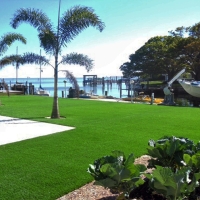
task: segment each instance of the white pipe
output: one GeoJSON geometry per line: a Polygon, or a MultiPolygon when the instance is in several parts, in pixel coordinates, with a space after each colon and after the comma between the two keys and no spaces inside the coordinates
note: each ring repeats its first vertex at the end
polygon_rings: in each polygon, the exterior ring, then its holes
{"type": "Polygon", "coordinates": [[[168,83],[168,86],[170,86],[175,80],[179,78],[179,76],[181,76],[185,71],[185,69],[183,69],[175,75],[168,83]]]}

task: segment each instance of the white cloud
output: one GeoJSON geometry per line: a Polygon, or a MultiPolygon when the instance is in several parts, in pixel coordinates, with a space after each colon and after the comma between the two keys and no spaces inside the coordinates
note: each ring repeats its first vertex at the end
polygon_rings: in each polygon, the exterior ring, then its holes
{"type": "MultiPolygon", "coordinates": [[[[123,63],[129,61],[129,55],[133,53],[149,39],[145,37],[141,37],[133,40],[125,39],[116,41],[112,41],[102,44],[86,47],[84,47],[77,49],[70,48],[70,52],[74,52],[81,53],[88,55],[92,59],[94,60],[94,67],[92,71],[88,73],[87,72],[84,67],[74,65],[64,66],[60,66],[58,70],[66,69],[72,72],[77,77],[82,77],[83,75],[90,74],[98,75],[98,77],[109,76],[122,76],[122,73],[119,68],[123,63]]],[[[39,65],[25,65],[19,67],[18,74],[18,78],[26,78],[28,77],[35,78],[40,76],[39,65]]],[[[0,70],[0,78],[7,78],[16,77],[16,70],[14,66],[7,66],[0,70]]],[[[43,66],[43,71],[41,75],[43,77],[53,77],[54,72],[52,66],[43,66]]],[[[64,77],[64,73],[60,72],[58,77],[64,77]]],[[[51,57],[51,63],[54,64],[54,59],[51,57]]],[[[63,52],[64,55],[67,52],[63,52]]]]}

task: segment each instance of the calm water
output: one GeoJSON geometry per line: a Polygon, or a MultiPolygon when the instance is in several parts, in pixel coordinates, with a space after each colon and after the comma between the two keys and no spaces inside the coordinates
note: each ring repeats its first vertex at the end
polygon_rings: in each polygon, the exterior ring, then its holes
{"type": "MultiPolygon", "coordinates": [[[[100,95],[105,95],[105,91],[107,91],[107,95],[112,96],[118,98],[120,97],[120,93],[119,86],[115,83],[112,84],[112,88],[110,85],[105,84],[105,86],[103,89],[102,85],[98,85],[95,87],[87,85],[88,86],[83,87],[83,78],[77,78],[78,83],[80,88],[80,90],[84,90],[85,92],[90,93],[92,90],[93,92],[93,93],[102,96],[100,95]]],[[[53,96],[54,84],[54,79],[52,78],[42,78],[41,81],[41,87],[50,92],[50,96],[53,96]]],[[[68,95],[68,91],[69,87],[72,87],[72,84],[65,78],[59,78],[58,81],[58,96],[61,97],[62,97],[62,91],[65,91],[64,80],[66,80],[67,81],[66,86],[66,90],[68,95]]],[[[34,85],[35,89],[39,88],[40,83],[40,79],[38,78],[18,78],[17,82],[25,84],[27,80],[28,84],[31,83],[34,85]]],[[[9,86],[14,84],[16,83],[16,79],[14,78],[4,78],[5,81],[9,86]]],[[[121,95],[126,96],[127,94],[127,92],[125,91],[121,93],[123,94],[121,95]]],[[[122,89],[123,88],[126,86],[122,85],[122,89]]]]}

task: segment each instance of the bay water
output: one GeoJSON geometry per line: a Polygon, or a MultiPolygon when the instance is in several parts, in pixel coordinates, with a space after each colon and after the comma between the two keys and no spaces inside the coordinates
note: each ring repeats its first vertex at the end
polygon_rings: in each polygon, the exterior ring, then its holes
{"type": "MultiPolygon", "coordinates": [[[[112,83],[112,85],[108,84],[104,84],[106,85],[103,88],[102,84],[95,86],[91,86],[89,85],[83,86],[83,78],[78,77],[77,80],[80,90],[84,90],[87,93],[92,93],[100,96],[104,96],[106,91],[108,96],[112,96],[116,98],[120,98],[120,89],[118,84],[116,83],[112,83]]],[[[65,94],[65,89],[66,91],[66,95],[68,95],[69,88],[74,86],[65,78],[58,78],[58,97],[62,97],[62,90],[65,94]],[[64,82],[64,81],[68,81],[66,83],[66,88],[64,82]]],[[[41,86],[51,94],[49,95],[53,97],[54,85],[54,78],[41,78],[41,86]]],[[[17,81],[18,83],[27,84],[31,83],[33,84],[35,89],[38,89],[40,85],[40,79],[38,78],[18,78],[17,81]]],[[[16,78],[4,78],[4,81],[10,86],[15,84],[16,82],[16,78]]],[[[121,90],[124,91],[124,95],[122,91],[122,96],[127,96],[127,91],[125,90],[121,90]]],[[[122,89],[124,87],[126,87],[122,85],[122,89]]]]}

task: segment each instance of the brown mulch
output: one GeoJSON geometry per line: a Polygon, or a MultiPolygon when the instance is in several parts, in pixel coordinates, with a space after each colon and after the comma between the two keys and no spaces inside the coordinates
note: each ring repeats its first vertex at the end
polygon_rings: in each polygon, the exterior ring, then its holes
{"type": "MultiPolygon", "coordinates": [[[[105,188],[101,186],[93,185],[94,181],[90,183],[89,183],[78,189],[67,194],[62,197],[61,197],[56,200],[116,200],[118,194],[112,194],[109,189],[105,189],[105,188]]],[[[135,160],[135,164],[143,164],[147,166],[148,162],[148,161],[150,158],[149,156],[145,155],[135,160]]]]}
{"type": "Polygon", "coordinates": [[[93,184],[94,182],[94,181],[90,183],[85,185],[82,187],[61,197],[58,199],[56,200],[115,200],[118,195],[117,194],[113,194],[109,191],[111,190],[106,189],[101,186],[97,186],[93,184]]]}

